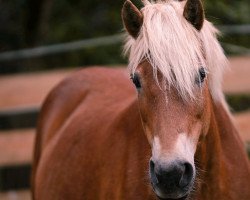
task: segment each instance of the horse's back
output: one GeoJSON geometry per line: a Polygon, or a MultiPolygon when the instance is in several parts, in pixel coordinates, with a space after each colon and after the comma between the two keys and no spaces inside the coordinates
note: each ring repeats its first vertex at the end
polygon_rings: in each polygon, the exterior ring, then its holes
{"type": "MultiPolygon", "coordinates": [[[[135,100],[136,95],[134,89],[129,82],[127,75],[124,69],[90,68],[92,69],[83,70],[76,73],[63,81],[50,93],[45,102],[40,116],[36,141],[33,177],[33,182],[36,199],[57,199],[61,198],[66,199],[96,199],[100,198],[113,199],[118,199],[122,197],[121,187],[124,187],[124,172],[128,159],[128,154],[127,150],[131,144],[135,148],[132,143],[139,139],[140,135],[134,138],[134,132],[142,132],[137,107],[135,100]],[[135,124],[129,124],[127,120],[134,120],[135,124]],[[111,190],[113,186],[113,192],[107,192],[111,190]]],[[[143,147],[146,147],[146,140],[142,137],[141,141],[143,141],[143,147]]],[[[143,166],[137,161],[133,161],[135,166],[143,166]]]]}

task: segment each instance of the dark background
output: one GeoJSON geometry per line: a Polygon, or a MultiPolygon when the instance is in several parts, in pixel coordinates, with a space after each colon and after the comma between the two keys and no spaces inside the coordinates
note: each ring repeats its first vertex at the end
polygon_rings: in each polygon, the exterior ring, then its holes
{"type": "MultiPolygon", "coordinates": [[[[114,34],[122,32],[122,26],[120,12],[124,0],[107,0],[103,1],[97,0],[0,0],[0,53],[8,51],[60,43],[114,34]]],[[[87,48],[87,49],[29,59],[23,59],[8,61],[0,61],[0,74],[23,72],[52,69],[56,68],[81,66],[99,64],[113,65],[127,62],[121,56],[121,44],[117,44],[103,47],[87,48]]],[[[206,17],[216,25],[222,25],[245,24],[250,23],[250,5],[249,0],[204,0],[206,12],[206,17]]],[[[249,35],[236,35],[230,34],[230,36],[224,36],[221,41],[250,48],[250,42],[249,35]]],[[[132,0],[137,6],[141,3],[137,0],[132,0]]],[[[226,49],[228,54],[233,53],[226,49]]]]}

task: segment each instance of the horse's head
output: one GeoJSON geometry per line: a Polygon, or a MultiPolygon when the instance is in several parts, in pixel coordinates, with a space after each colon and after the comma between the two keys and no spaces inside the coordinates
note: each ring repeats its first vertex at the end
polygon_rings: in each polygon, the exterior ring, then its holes
{"type": "Polygon", "coordinates": [[[211,44],[214,46],[212,51],[223,54],[214,36],[214,33],[209,22],[204,21],[204,13],[200,0],[187,0],[187,2],[181,2],[170,0],[171,1],[160,2],[152,4],[147,1],[144,1],[145,6],[140,10],[129,1],[126,1],[122,10],[122,15],[124,26],[129,34],[125,49],[130,53],[130,61],[129,65],[131,74],[131,78],[138,92],[138,98],[140,111],[144,130],[152,149],[152,156],[149,163],[150,180],[157,196],[163,199],[177,199],[184,198],[189,195],[193,187],[196,175],[196,170],[194,161],[194,157],[198,144],[208,131],[210,119],[211,95],[215,100],[220,94],[220,86],[213,81],[213,77],[208,78],[209,64],[212,64],[207,61],[213,55],[208,52],[211,44]],[[203,23],[207,23],[207,30],[202,30],[203,23]]]}
{"type": "Polygon", "coordinates": [[[165,90],[157,84],[153,75],[152,67],[148,61],[143,61],[137,68],[134,74],[131,78],[135,85],[138,91],[138,97],[142,121],[146,135],[152,147],[152,155],[149,166],[150,172],[150,177],[154,190],[159,197],[164,198],[179,198],[188,194],[193,187],[196,173],[194,162],[194,156],[197,144],[207,132],[209,123],[210,111],[210,103],[209,92],[204,68],[200,67],[200,72],[194,80],[194,91],[195,100],[187,101],[181,97],[177,89],[168,83],[163,81],[162,75],[158,73],[158,81],[161,86],[164,82],[165,90]]]}

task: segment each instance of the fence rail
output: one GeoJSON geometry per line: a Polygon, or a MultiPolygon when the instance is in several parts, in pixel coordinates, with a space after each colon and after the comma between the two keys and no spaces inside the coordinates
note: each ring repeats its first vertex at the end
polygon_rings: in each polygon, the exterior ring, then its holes
{"type": "Polygon", "coordinates": [[[218,26],[219,30],[224,34],[231,35],[235,34],[240,35],[245,35],[250,34],[250,24],[245,24],[243,25],[222,25],[218,26]]]}
{"type": "MultiPolygon", "coordinates": [[[[121,33],[109,36],[105,36],[96,38],[80,40],[71,42],[52,45],[26,49],[11,51],[0,53],[0,62],[4,62],[14,60],[20,59],[24,59],[38,57],[49,55],[62,53],[93,47],[110,45],[114,44],[121,43],[121,42],[123,38],[123,34],[121,33]]],[[[224,25],[218,26],[219,30],[223,33],[228,35],[235,34],[241,35],[250,34],[250,24],[247,24],[243,25],[224,25]]],[[[233,48],[233,52],[241,52],[245,54],[249,54],[250,50],[250,49],[244,47],[228,44],[223,44],[225,45],[229,48],[233,48]]]]}
{"type": "Polygon", "coordinates": [[[250,55],[250,49],[245,47],[233,44],[225,43],[221,43],[222,47],[227,50],[231,52],[231,53],[242,54],[246,55],[250,55]]]}
{"type": "Polygon", "coordinates": [[[46,46],[43,46],[34,48],[24,49],[15,51],[11,51],[5,52],[0,54],[0,61],[9,61],[19,59],[24,59],[38,57],[55,54],[68,52],[71,51],[87,48],[116,44],[122,41],[122,35],[124,34],[118,34],[114,35],[95,38],[76,41],[65,43],[46,46]]]}

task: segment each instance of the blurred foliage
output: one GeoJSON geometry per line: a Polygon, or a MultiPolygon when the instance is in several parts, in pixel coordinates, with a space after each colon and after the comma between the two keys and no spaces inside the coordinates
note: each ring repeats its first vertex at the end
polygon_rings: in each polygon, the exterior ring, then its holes
{"type": "Polygon", "coordinates": [[[248,110],[250,110],[250,94],[240,94],[234,95],[236,94],[232,95],[228,94],[227,96],[226,94],[226,100],[228,103],[233,113],[234,112],[238,112],[248,110]]]}
{"type": "MultiPolygon", "coordinates": [[[[209,21],[213,22],[214,25],[231,25],[250,24],[250,5],[249,0],[203,0],[205,7],[206,13],[206,17],[209,21]]],[[[223,42],[240,46],[250,48],[250,36],[248,35],[240,35],[234,34],[230,35],[226,34],[225,35],[221,34],[223,35],[219,39],[223,42]]],[[[226,53],[230,54],[232,52],[226,52],[226,53]]]]}
{"type": "Polygon", "coordinates": [[[230,24],[228,25],[235,24],[245,24],[250,23],[250,7],[249,0],[203,0],[205,6],[206,12],[206,17],[216,25],[217,24],[230,24]]]}
{"type": "MultiPolygon", "coordinates": [[[[10,1],[4,0],[0,0],[0,52],[19,49],[36,46],[60,43],[106,35],[110,35],[121,32],[122,28],[122,23],[120,13],[124,0],[108,0],[104,1],[96,0],[86,0],[82,1],[78,0],[14,0],[10,1]]],[[[109,64],[126,63],[125,59],[121,57],[121,44],[103,47],[91,48],[78,51],[32,59],[0,63],[0,73],[40,70],[43,69],[50,69],[58,67],[67,67],[100,64],[109,64]]],[[[204,0],[207,18],[216,25],[223,24],[243,24],[250,23],[250,7],[249,0],[204,0]]],[[[244,36],[232,35],[222,39],[223,41],[243,46],[250,47],[250,43],[249,36],[244,36]]],[[[137,6],[141,4],[139,0],[133,0],[137,6]]]]}

